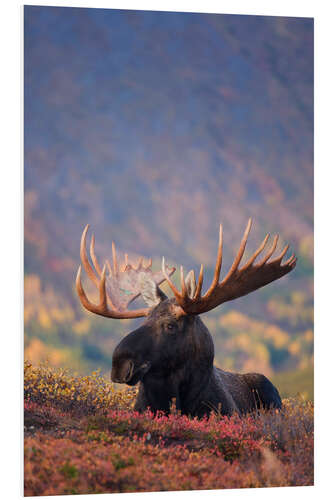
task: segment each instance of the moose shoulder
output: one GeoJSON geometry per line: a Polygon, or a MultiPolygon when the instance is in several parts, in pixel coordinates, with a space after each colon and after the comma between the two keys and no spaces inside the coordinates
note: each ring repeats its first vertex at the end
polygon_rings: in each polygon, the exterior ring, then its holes
{"type": "Polygon", "coordinates": [[[275,236],[271,247],[261,259],[257,260],[267,244],[269,234],[246,263],[240,267],[251,225],[251,218],[246,228],[239,250],[229,271],[224,279],[220,282],[220,273],[222,261],[222,226],[220,226],[218,252],[213,280],[207,292],[202,295],[203,271],[202,265],[197,283],[193,270],[184,278],[183,267],[180,268],[181,292],[176,288],[170,277],[176,269],[167,267],[162,259],[162,270],[153,274],[150,262],[144,266],[142,258],[136,266],[130,263],[126,254],[123,265],[119,267],[114,243],[112,243],[112,268],[107,260],[102,270],[95,255],[93,236],[90,247],[90,261],[86,252],[86,237],[89,225],[83,230],[80,253],[82,263],[89,277],[99,289],[100,301],[98,305],[91,303],[84,292],[81,281],[81,265],[78,271],[76,282],[77,293],[84,307],[93,313],[112,318],[125,318],[146,317],[144,323],[137,329],[127,335],[118,345],[113,354],[111,379],[115,382],[131,385],[140,384],[135,408],[141,412],[148,408],[154,411],[162,410],[168,413],[172,400],[176,400],[176,407],[184,414],[201,417],[213,410],[220,409],[222,414],[245,413],[260,407],[269,408],[281,408],[281,401],[277,388],[263,375],[254,373],[240,374],[226,372],[214,366],[214,345],[211,335],[199,316],[225,302],[247,294],[285,275],[295,267],[297,258],[293,255],[283,264],[282,260],[288,249],[287,245],[278,256],[271,260],[279,238],[275,236]],[[127,306],[141,294],[147,308],[130,310],[127,306]],[[169,283],[174,296],[170,299],[161,291],[158,285],[165,280],[169,283]]]}

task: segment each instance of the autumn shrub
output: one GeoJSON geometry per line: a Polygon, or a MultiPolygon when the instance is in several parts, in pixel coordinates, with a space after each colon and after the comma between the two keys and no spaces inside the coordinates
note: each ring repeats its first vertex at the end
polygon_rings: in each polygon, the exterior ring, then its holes
{"type": "Polygon", "coordinates": [[[130,389],[119,391],[96,373],[88,377],[74,377],[46,366],[34,367],[27,363],[25,370],[25,495],[36,495],[145,491],[158,491],[300,485],[313,485],[313,403],[294,399],[284,400],[282,412],[274,410],[243,416],[234,415],[230,418],[213,413],[203,419],[189,418],[172,409],[170,416],[160,413],[154,416],[150,411],[140,414],[132,409],[136,392],[130,389]]]}
{"type": "Polygon", "coordinates": [[[94,372],[89,376],[83,376],[79,377],[69,374],[68,370],[55,369],[46,363],[38,366],[33,366],[30,362],[25,362],[24,369],[24,395],[25,401],[35,402],[44,405],[51,405],[65,411],[70,411],[78,416],[82,415],[93,414],[97,412],[105,412],[110,408],[131,408],[136,395],[136,389],[120,390],[116,390],[114,384],[107,382],[104,378],[100,376],[98,371],[94,372]]]}

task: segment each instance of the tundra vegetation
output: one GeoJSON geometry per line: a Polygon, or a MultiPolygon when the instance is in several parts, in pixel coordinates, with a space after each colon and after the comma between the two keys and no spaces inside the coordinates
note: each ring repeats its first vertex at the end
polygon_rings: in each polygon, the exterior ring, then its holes
{"type": "Polygon", "coordinates": [[[203,419],[191,418],[179,414],[174,405],[169,416],[160,413],[153,415],[148,411],[140,414],[133,410],[137,389],[128,387],[120,390],[96,372],[89,376],[74,376],[63,370],[53,368],[46,364],[35,367],[26,361],[24,379],[25,437],[24,441],[25,469],[24,480],[26,496],[41,495],[187,490],[305,485],[313,485],[313,404],[300,398],[283,399],[281,411],[265,410],[240,417],[236,414],[230,417],[213,412],[203,419]]]}

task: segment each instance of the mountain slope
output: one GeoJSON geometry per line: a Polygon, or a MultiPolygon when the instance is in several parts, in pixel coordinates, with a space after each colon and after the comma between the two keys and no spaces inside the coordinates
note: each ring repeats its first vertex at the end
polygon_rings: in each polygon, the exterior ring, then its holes
{"type": "MultiPolygon", "coordinates": [[[[121,250],[136,258],[140,254],[153,257],[157,267],[163,254],[173,264],[198,268],[201,262],[206,266],[207,284],[215,261],[218,224],[223,221],[225,236],[225,260],[222,272],[226,272],[239,243],[249,215],[255,220],[249,243],[250,250],[254,250],[267,232],[280,232],[282,242],[288,241],[299,257],[297,268],[291,275],[259,292],[238,301],[236,306],[249,315],[276,322],[266,301],[272,296],[281,295],[288,301],[292,293],[302,291],[304,307],[312,304],[313,240],[313,23],[311,19],[145,12],[25,6],[25,273],[37,276],[71,307],[76,315],[82,314],[73,291],[73,282],[79,259],[79,240],[83,228],[89,221],[96,235],[98,255],[108,258],[113,238],[121,250]]],[[[299,330],[290,321],[286,326],[291,333],[299,330]]]]}

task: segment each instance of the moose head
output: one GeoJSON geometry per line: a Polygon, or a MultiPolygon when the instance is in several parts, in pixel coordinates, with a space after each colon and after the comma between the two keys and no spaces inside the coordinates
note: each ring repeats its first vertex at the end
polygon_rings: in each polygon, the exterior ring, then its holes
{"type": "Polygon", "coordinates": [[[289,247],[285,246],[279,255],[271,259],[277,247],[278,235],[274,237],[271,247],[261,258],[257,259],[267,245],[269,233],[244,265],[240,265],[245,249],[252,222],[249,218],[238,252],[226,276],[220,281],[222,258],[223,232],[220,224],[218,250],[213,280],[206,293],[202,294],[203,277],[204,273],[202,264],[197,282],[193,269],[184,277],[183,266],[180,267],[180,291],[170,279],[176,268],[166,266],[163,257],[161,271],[152,272],[152,258],[145,264],[142,257],[135,266],[125,253],[123,264],[119,267],[115,246],[112,241],[112,267],[107,260],[102,270],[96,257],[94,235],[91,240],[90,251],[91,264],[86,251],[86,238],[89,225],[85,227],[81,240],[80,255],[82,263],[89,277],[99,290],[99,304],[94,304],[88,299],[81,282],[81,265],[78,271],[76,281],[76,289],[82,305],[90,312],[109,318],[123,319],[145,317],[144,323],[137,329],[130,333],[118,344],[113,354],[111,379],[115,382],[131,385],[141,382],[135,408],[141,412],[147,408],[168,412],[172,400],[176,399],[176,406],[182,413],[201,416],[220,406],[224,415],[236,412],[244,413],[260,406],[280,408],[281,400],[277,390],[263,374],[233,374],[214,367],[214,348],[212,337],[199,316],[228,301],[238,298],[266,285],[290,272],[297,265],[294,253],[287,261],[281,263],[289,247]],[[147,307],[139,309],[129,309],[129,304],[141,295],[147,307]],[[170,299],[158,287],[163,281],[167,282],[174,294],[170,299]]]}

